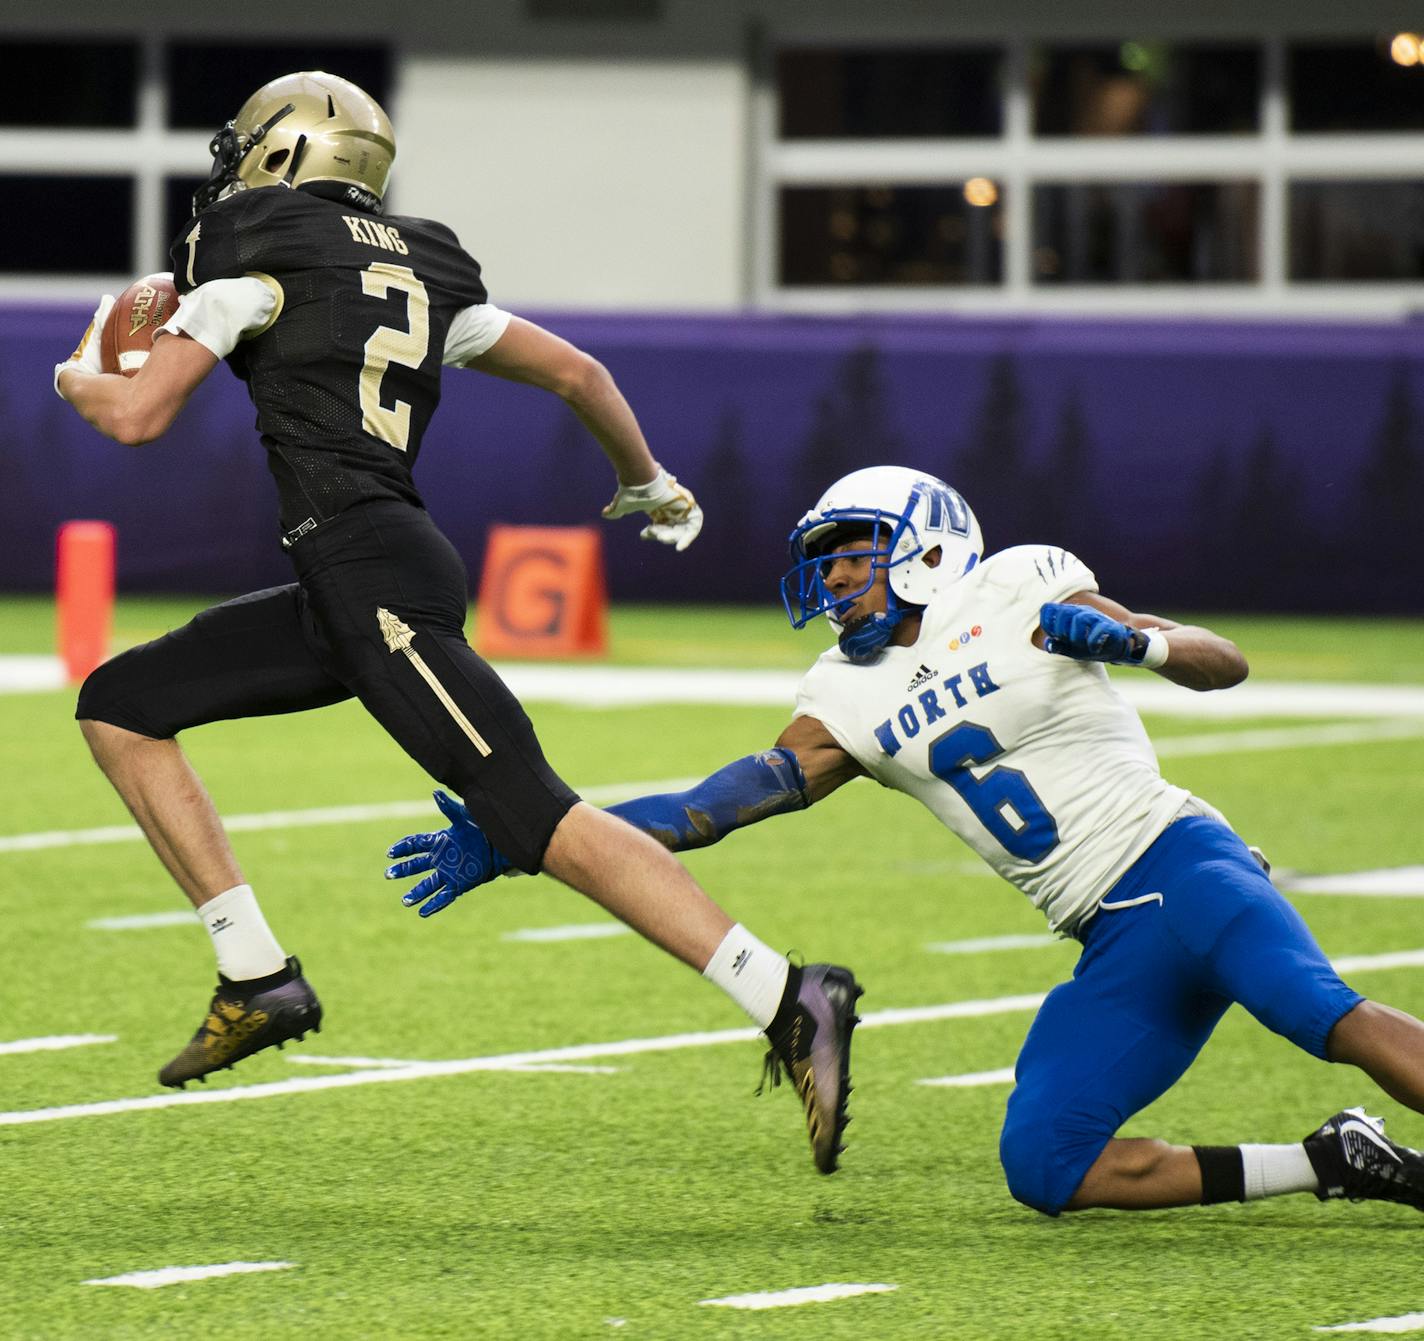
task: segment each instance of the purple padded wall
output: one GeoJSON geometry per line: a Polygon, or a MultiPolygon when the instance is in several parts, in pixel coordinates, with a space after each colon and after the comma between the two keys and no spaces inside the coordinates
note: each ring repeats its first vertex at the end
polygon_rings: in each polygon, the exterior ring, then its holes
{"type": "MultiPolygon", "coordinates": [[[[948,316],[831,318],[572,316],[535,317],[603,359],[628,395],[658,456],[697,492],[708,513],[703,538],[682,556],[638,542],[633,520],[604,527],[614,599],[775,602],[787,531],[830,480],[861,465],[890,461],[924,469],[955,483],[978,512],[990,549],[1033,539],[1065,544],[1097,570],[1104,591],[1150,609],[1358,610],[1424,613],[1424,574],[1416,542],[1424,506],[1424,325],[957,319],[948,316]]],[[[104,441],[52,395],[51,372],[89,318],[79,307],[8,307],[0,348],[0,590],[45,590],[52,582],[54,529],[66,518],[103,517],[118,525],[120,589],[228,593],[289,580],[291,570],[276,543],[274,495],[244,389],[223,369],[205,384],[164,442],[133,450],[104,441]]],[[[415,474],[433,512],[476,572],[489,522],[570,523],[595,520],[613,479],[592,439],[553,396],[488,378],[452,371],[415,474]]]]}

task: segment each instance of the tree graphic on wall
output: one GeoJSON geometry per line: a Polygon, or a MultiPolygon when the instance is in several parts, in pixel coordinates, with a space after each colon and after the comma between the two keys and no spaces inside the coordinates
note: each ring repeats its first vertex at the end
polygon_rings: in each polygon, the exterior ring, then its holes
{"type": "Polygon", "coordinates": [[[1329,536],[1323,536],[1309,513],[1307,484],[1272,425],[1262,424],[1245,450],[1224,441],[1217,443],[1196,482],[1195,494],[1181,515],[1192,524],[1183,534],[1183,587],[1170,593],[1172,600],[1188,601],[1188,608],[1216,607],[1225,609],[1270,610],[1321,604],[1331,569],[1329,536]]]}
{"type": "Polygon", "coordinates": [[[903,441],[895,426],[879,350],[874,345],[863,345],[846,356],[837,367],[831,388],[816,399],[812,425],[795,456],[794,474],[799,498],[806,500],[802,506],[810,507],[833,481],[850,472],[868,466],[896,463],[902,455],[903,441]]]}
{"type": "Polygon", "coordinates": [[[587,524],[613,493],[616,483],[612,478],[596,441],[571,410],[560,404],[556,411],[556,426],[547,450],[552,470],[550,478],[559,482],[557,488],[545,491],[540,504],[546,513],[539,519],[546,524],[565,525],[587,524]]]}
{"type": "Polygon", "coordinates": [[[1060,404],[1055,434],[1042,467],[1032,474],[1037,485],[1025,500],[1025,524],[1034,527],[1032,539],[1063,546],[1080,555],[1090,552],[1098,536],[1098,511],[1092,477],[1092,440],[1077,389],[1070,389],[1060,404]]]}
{"type": "Polygon", "coordinates": [[[1224,439],[1214,446],[1196,482],[1195,495],[1187,515],[1195,524],[1186,534],[1182,557],[1184,570],[1192,574],[1191,596],[1195,604],[1239,606],[1244,604],[1239,595],[1237,543],[1239,538],[1237,528],[1238,508],[1234,467],[1237,454],[1224,439]]]}
{"type": "Polygon", "coordinates": [[[747,468],[743,445],[743,425],[740,409],[728,403],[722,409],[704,465],[693,487],[706,516],[704,530],[697,543],[700,557],[716,562],[721,571],[720,581],[727,582],[729,574],[745,566],[741,559],[750,548],[758,547],[764,537],[757,504],[761,496],[747,468]]]}
{"type": "Polygon", "coordinates": [[[1384,416],[1359,476],[1358,515],[1354,532],[1355,543],[1366,543],[1375,556],[1383,596],[1393,591],[1399,601],[1417,602],[1418,543],[1417,534],[1424,511],[1424,457],[1421,453],[1419,424],[1410,385],[1409,369],[1401,364],[1395,371],[1386,399],[1384,416]]]}
{"type": "Polygon", "coordinates": [[[996,355],[989,367],[985,391],[967,439],[955,456],[947,478],[960,492],[995,539],[987,545],[991,551],[1044,538],[1035,534],[1038,482],[1027,468],[1024,440],[1024,405],[1015,362],[1011,354],[996,355]]]}
{"type": "Polygon", "coordinates": [[[1295,589],[1307,548],[1301,543],[1307,526],[1301,515],[1302,482],[1281,454],[1274,429],[1263,424],[1246,455],[1232,509],[1232,560],[1239,572],[1241,597],[1236,603],[1265,609],[1277,604],[1284,592],[1295,589]]]}
{"type": "Polygon", "coordinates": [[[0,387],[0,534],[4,542],[6,582],[12,587],[33,585],[27,573],[25,582],[16,582],[16,562],[19,556],[45,555],[44,560],[33,565],[41,586],[53,580],[51,558],[55,529],[61,517],[60,501],[68,496],[57,473],[52,444],[64,443],[65,419],[73,413],[55,397],[46,395],[38,412],[21,421],[4,390],[0,387]]]}

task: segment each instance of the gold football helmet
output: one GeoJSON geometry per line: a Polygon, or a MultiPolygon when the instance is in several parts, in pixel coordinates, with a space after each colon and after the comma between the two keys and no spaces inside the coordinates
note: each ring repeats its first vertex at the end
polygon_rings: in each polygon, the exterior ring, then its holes
{"type": "Polygon", "coordinates": [[[352,82],[320,70],[285,75],[263,86],[247,100],[235,118],[216,134],[209,147],[214,159],[210,179],[193,194],[193,214],[238,190],[276,185],[295,187],[318,182],[335,183],[351,201],[367,208],[378,208],[385,191],[395,152],[394,133],[388,118],[377,102],[352,82]]]}

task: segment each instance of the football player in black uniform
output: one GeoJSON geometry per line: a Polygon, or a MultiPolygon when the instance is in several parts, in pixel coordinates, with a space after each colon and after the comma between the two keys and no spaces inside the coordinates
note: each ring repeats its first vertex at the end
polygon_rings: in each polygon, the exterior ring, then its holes
{"type": "MultiPolygon", "coordinates": [[[[105,662],[82,686],[76,713],[94,756],[211,932],[220,981],[204,1024],[158,1079],[175,1087],[319,1026],[322,1010],[297,961],[280,948],[238,866],[212,802],[174,739],[181,730],[216,720],[299,711],[356,697],[413,759],[462,798],[471,816],[517,867],[559,877],[725,989],[766,1031],[801,1092],[818,1168],[833,1170],[844,1120],[856,983],[845,969],[792,966],[729,918],[660,844],[581,800],[549,767],[521,705],[465,640],[466,570],[426,512],[411,476],[423,433],[438,402],[442,364],[467,367],[552,390],[567,402],[599,442],[617,474],[618,490],[603,516],[649,515],[643,536],[684,549],[702,526],[695,498],[654,460],[628,405],[604,367],[560,338],[489,304],[479,267],[442,223],[382,213],[395,138],[383,110],[357,86],[323,72],[304,72],[264,85],[213,140],[213,176],[194,196],[195,217],[174,242],[171,263],[183,302],[132,379],[98,371],[97,336],[112,300],[106,298],[75,355],[56,369],[56,388],[90,424],[121,443],[140,444],[159,437],[221,358],[247,383],[279,497],[281,539],[297,572],[293,584],[240,597],[200,613],[187,626],[105,662]]],[[[804,804],[800,781],[768,762],[750,781],[772,806],[804,804]]]]}

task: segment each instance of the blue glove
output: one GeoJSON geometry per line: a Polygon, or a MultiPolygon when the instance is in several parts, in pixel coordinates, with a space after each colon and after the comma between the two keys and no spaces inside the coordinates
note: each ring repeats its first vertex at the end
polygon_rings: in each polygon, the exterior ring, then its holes
{"type": "Polygon", "coordinates": [[[408,858],[386,869],[386,879],[399,879],[425,872],[430,873],[401,897],[405,907],[419,906],[420,917],[428,917],[446,907],[463,893],[497,877],[512,867],[508,859],[494,848],[485,833],[474,822],[463,804],[440,790],[433,792],[436,805],[452,824],[442,831],[410,835],[400,840],[387,851],[390,858],[408,858]]]}
{"type": "Polygon", "coordinates": [[[1040,625],[1046,636],[1044,646],[1046,651],[1075,659],[1118,664],[1141,665],[1150,641],[1146,635],[1125,625],[1090,606],[1073,603],[1045,603],[1040,609],[1040,625]]]}

